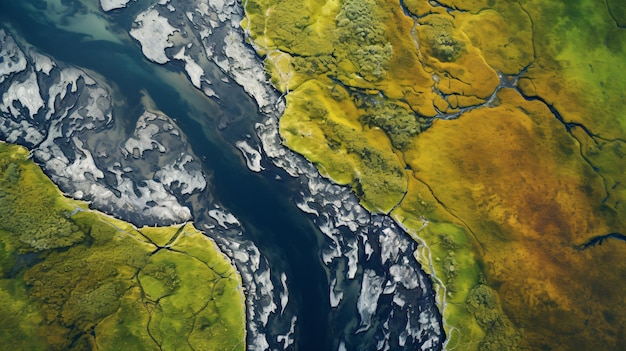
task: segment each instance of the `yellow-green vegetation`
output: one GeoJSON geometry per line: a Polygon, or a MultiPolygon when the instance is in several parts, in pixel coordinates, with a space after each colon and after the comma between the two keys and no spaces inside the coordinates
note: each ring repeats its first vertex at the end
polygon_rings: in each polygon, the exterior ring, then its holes
{"type": "Polygon", "coordinates": [[[318,166],[322,172],[341,184],[350,184],[360,196],[365,206],[370,209],[388,212],[400,201],[406,190],[407,177],[404,170],[404,163],[394,152],[390,141],[381,129],[364,127],[358,119],[359,113],[354,103],[347,99],[348,93],[343,87],[337,85],[330,93],[319,81],[311,80],[306,82],[287,97],[289,105],[295,107],[282,117],[281,131],[289,140],[290,146],[302,153],[318,166]]]}
{"type": "Polygon", "coordinates": [[[626,135],[626,6],[623,1],[587,0],[566,1],[441,0],[436,3],[423,0],[386,1],[332,0],[244,0],[246,17],[242,23],[276,87],[286,94],[287,106],[279,128],[285,144],[314,162],[322,174],[339,183],[351,186],[369,210],[391,214],[421,245],[416,255],[435,282],[450,350],[590,349],[617,350],[626,342],[623,310],[626,266],[622,259],[626,246],[617,240],[580,250],[593,236],[626,232],[626,166],[624,162],[626,135]],[[444,114],[461,113],[457,119],[437,119],[444,114]]]}
{"type": "Polygon", "coordinates": [[[64,197],[35,164],[27,159],[28,153],[24,148],[0,143],[0,320],[0,337],[5,345],[21,350],[245,350],[245,309],[240,278],[234,268],[213,242],[189,224],[173,227],[138,229],[127,223],[88,209],[85,204],[64,197]]]}

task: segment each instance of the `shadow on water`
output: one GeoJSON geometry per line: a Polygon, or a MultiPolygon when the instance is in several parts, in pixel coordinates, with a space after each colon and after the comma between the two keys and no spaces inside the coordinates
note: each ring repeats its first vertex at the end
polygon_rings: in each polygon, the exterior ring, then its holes
{"type": "MultiPolygon", "coordinates": [[[[250,106],[238,106],[236,112],[225,109],[217,111],[220,106],[196,91],[206,102],[206,106],[196,106],[192,109],[176,88],[163,82],[155,72],[168,69],[146,62],[137,45],[123,45],[110,41],[99,40],[93,41],[88,36],[59,29],[50,19],[33,17],[40,16],[46,5],[45,1],[38,0],[26,5],[18,1],[0,1],[0,24],[7,24],[28,42],[42,52],[51,55],[54,59],[94,71],[103,76],[115,88],[114,99],[122,101],[115,110],[117,120],[131,128],[141,111],[141,90],[146,90],[163,112],[177,119],[180,127],[186,134],[195,153],[202,159],[206,160],[204,165],[212,176],[212,189],[216,198],[243,223],[245,236],[254,241],[269,262],[273,271],[287,273],[290,297],[289,304],[296,304],[298,317],[296,346],[298,350],[330,350],[328,323],[330,312],[327,290],[328,282],[319,257],[319,234],[308,218],[293,206],[289,182],[280,182],[249,171],[232,145],[219,136],[214,129],[207,129],[208,122],[199,123],[193,118],[207,118],[213,114],[248,111],[250,123],[259,119],[254,105],[241,88],[227,87],[228,101],[238,100],[250,106]],[[197,116],[197,109],[204,109],[204,116],[197,116]],[[241,96],[233,98],[235,90],[241,96]]],[[[79,2],[68,1],[68,7],[79,2]]],[[[237,135],[231,128],[227,133],[237,135]]],[[[275,281],[273,285],[277,287],[281,284],[275,281]]]]}

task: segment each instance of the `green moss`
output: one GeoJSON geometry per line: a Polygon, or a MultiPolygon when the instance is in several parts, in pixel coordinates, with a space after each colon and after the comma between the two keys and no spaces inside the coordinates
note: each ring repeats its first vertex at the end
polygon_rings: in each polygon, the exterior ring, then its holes
{"type": "Polygon", "coordinates": [[[289,147],[304,155],[319,167],[321,172],[341,184],[350,184],[361,198],[362,202],[369,210],[377,212],[389,212],[402,198],[406,190],[407,180],[403,163],[394,152],[388,137],[379,129],[364,128],[358,120],[359,110],[351,100],[337,100],[334,96],[349,96],[343,88],[334,86],[335,93],[331,94],[326,86],[316,81],[308,81],[287,97],[290,109],[286,111],[281,120],[281,133],[289,147]]]}
{"type": "Polygon", "coordinates": [[[120,302],[120,308],[114,313],[103,319],[94,329],[98,349],[107,350],[155,350],[155,342],[146,331],[146,326],[149,324],[151,308],[149,303],[145,303],[141,297],[142,293],[140,288],[134,287],[124,296],[120,302]]]}
{"type": "Polygon", "coordinates": [[[465,51],[465,46],[464,42],[454,37],[453,32],[454,26],[451,20],[446,16],[437,16],[433,15],[426,18],[423,22],[420,30],[429,55],[443,62],[452,62],[457,60],[465,51]]]}
{"type": "Polygon", "coordinates": [[[376,99],[375,103],[360,117],[362,123],[371,127],[377,127],[383,130],[389,138],[394,148],[404,151],[411,146],[413,137],[427,127],[418,122],[418,117],[406,104],[388,102],[388,100],[380,100],[376,99]]]}
{"type": "Polygon", "coordinates": [[[267,1],[248,1],[244,4],[246,11],[246,19],[242,20],[242,25],[249,33],[254,40],[259,50],[265,54],[276,49],[305,56],[313,56],[333,53],[333,30],[332,21],[328,21],[328,12],[333,13],[333,6],[324,1],[316,0],[301,1],[297,0],[285,0],[281,2],[281,6],[271,6],[267,1]]]}
{"type": "Polygon", "coordinates": [[[418,0],[403,0],[402,4],[403,4],[404,8],[411,14],[415,16],[422,16],[426,9],[430,10],[430,5],[426,4],[422,1],[418,0]]]}
{"type": "Polygon", "coordinates": [[[530,68],[527,76],[532,79],[536,94],[540,95],[560,111],[565,120],[582,123],[595,133],[610,139],[619,138],[626,129],[626,120],[623,109],[623,95],[626,90],[626,72],[622,69],[626,50],[626,31],[617,27],[609,9],[623,8],[623,5],[615,6],[602,0],[577,0],[566,4],[555,2],[546,3],[528,0],[521,3],[532,17],[535,31],[539,34],[534,42],[538,64],[530,68]],[[602,117],[596,116],[599,110],[603,110],[602,117]]]}
{"type": "Polygon", "coordinates": [[[23,171],[24,166],[16,162],[10,161],[2,165],[3,176],[2,185],[5,189],[2,198],[3,211],[0,215],[0,229],[17,234],[20,241],[34,251],[67,247],[72,245],[84,239],[84,233],[69,222],[65,215],[69,208],[63,204],[57,204],[54,195],[54,189],[40,188],[38,184],[41,178],[23,171]],[[37,191],[41,192],[41,201],[37,202],[24,198],[21,193],[31,193],[37,191]]]}
{"type": "Polygon", "coordinates": [[[384,13],[376,5],[376,1],[348,0],[343,3],[342,8],[336,19],[337,42],[341,45],[336,46],[335,54],[340,60],[345,59],[351,62],[356,69],[354,73],[358,75],[368,82],[378,82],[383,79],[389,64],[392,52],[391,45],[386,41],[384,28],[379,25],[384,21],[384,13]]]}
{"type": "Polygon", "coordinates": [[[37,325],[42,322],[39,314],[28,302],[26,288],[23,282],[18,279],[0,279],[0,317],[4,327],[0,328],[0,339],[5,345],[9,345],[16,350],[47,350],[47,345],[41,338],[37,337],[37,325]]]}
{"type": "Polygon", "coordinates": [[[178,349],[207,345],[214,350],[245,349],[245,320],[243,298],[240,279],[226,257],[221,254],[215,244],[190,225],[182,227],[138,229],[129,224],[87,209],[82,204],[64,197],[36,165],[26,159],[28,153],[21,148],[0,143],[0,261],[2,275],[0,281],[0,316],[5,322],[0,325],[0,338],[18,349],[40,350],[51,349],[78,350],[90,349],[113,350],[137,350],[178,349]],[[196,333],[196,315],[205,310],[213,311],[216,333],[196,333]],[[187,240],[193,244],[181,244],[181,253],[158,247],[172,242],[174,248],[187,240]],[[222,280],[229,288],[215,288],[222,280]],[[180,240],[181,235],[194,239],[180,240]],[[193,341],[187,337],[193,334],[193,341]]]}
{"type": "Polygon", "coordinates": [[[165,228],[161,227],[145,227],[141,229],[141,233],[152,243],[160,247],[163,247],[171,243],[179,233],[182,228],[182,226],[173,237],[172,233],[172,229],[168,227],[165,228]]]}
{"type": "Polygon", "coordinates": [[[531,19],[521,6],[515,3],[497,4],[493,9],[484,9],[477,13],[466,12],[455,16],[455,23],[468,37],[472,45],[479,49],[487,63],[497,71],[507,75],[514,75],[518,74],[535,60],[533,44],[533,36],[531,19]]]}
{"type": "Polygon", "coordinates": [[[207,243],[207,239],[191,226],[184,226],[172,244],[172,248],[178,252],[184,253],[197,259],[211,269],[215,274],[221,278],[230,278],[236,284],[239,279],[236,272],[228,259],[220,253],[214,242],[207,243]],[[207,246],[210,246],[211,250],[207,250],[207,246]]]}
{"type": "Polygon", "coordinates": [[[485,284],[479,284],[470,290],[467,300],[467,307],[474,317],[482,329],[486,331],[486,336],[481,342],[478,349],[486,351],[508,350],[512,351],[519,350],[523,348],[522,336],[518,333],[514,332],[510,322],[501,309],[497,293],[485,284]]]}
{"type": "MultiPolygon", "coordinates": [[[[155,262],[154,257],[153,257],[140,272],[138,277],[142,287],[148,299],[153,301],[157,301],[163,297],[168,296],[173,294],[180,284],[180,280],[177,274],[176,265],[172,262],[155,262]]],[[[162,254],[157,254],[157,258],[162,254]]]]}

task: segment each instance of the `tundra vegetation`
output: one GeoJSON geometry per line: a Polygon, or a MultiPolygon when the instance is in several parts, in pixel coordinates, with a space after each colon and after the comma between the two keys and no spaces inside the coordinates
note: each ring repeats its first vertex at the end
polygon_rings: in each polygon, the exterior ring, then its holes
{"type": "Polygon", "coordinates": [[[213,242],[189,224],[167,227],[138,229],[129,224],[89,209],[86,204],[66,198],[31,160],[27,160],[28,152],[23,148],[0,143],[0,317],[0,337],[5,345],[22,350],[245,350],[245,308],[240,278],[234,268],[213,242]]]}
{"type": "Polygon", "coordinates": [[[624,97],[626,93],[626,5],[619,1],[589,0],[562,1],[446,0],[363,1],[355,0],[244,0],[246,16],[242,23],[277,89],[286,94],[286,108],[279,127],[285,145],[307,157],[326,177],[352,188],[369,211],[391,214],[421,245],[416,254],[435,283],[450,350],[594,349],[619,350],[626,341],[624,302],[626,244],[614,239],[581,251],[581,245],[600,235],[626,232],[626,186],[624,97]]]}

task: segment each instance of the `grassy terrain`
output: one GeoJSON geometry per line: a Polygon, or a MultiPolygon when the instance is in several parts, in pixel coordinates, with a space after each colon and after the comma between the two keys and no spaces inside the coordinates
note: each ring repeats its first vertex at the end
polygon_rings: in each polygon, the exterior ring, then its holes
{"type": "Polygon", "coordinates": [[[448,339],[447,349],[513,350],[528,349],[564,350],[601,348],[617,351],[626,340],[621,306],[626,266],[621,262],[626,246],[615,239],[581,251],[581,246],[596,236],[625,231],[626,212],[625,119],[626,6],[618,1],[589,0],[563,1],[442,0],[439,7],[423,0],[387,1],[344,1],[245,0],[246,17],[242,23],[276,87],[286,93],[287,107],[279,125],[284,144],[313,161],[323,175],[352,188],[368,210],[391,214],[421,245],[416,255],[434,281],[448,339]]]}
{"type": "Polygon", "coordinates": [[[20,350],[83,350],[88,349],[111,350],[245,350],[245,309],[240,277],[214,243],[189,224],[173,227],[136,229],[129,224],[88,209],[85,204],[64,197],[34,163],[27,159],[28,153],[25,149],[0,143],[0,317],[0,337],[4,343],[20,350]]]}

